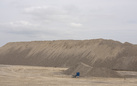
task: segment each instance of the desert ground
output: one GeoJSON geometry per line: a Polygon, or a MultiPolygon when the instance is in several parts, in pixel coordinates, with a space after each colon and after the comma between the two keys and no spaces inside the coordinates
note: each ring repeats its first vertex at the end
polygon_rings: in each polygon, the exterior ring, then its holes
{"type": "Polygon", "coordinates": [[[67,68],[49,67],[28,66],[8,65],[0,65],[0,86],[137,86],[137,72],[125,71],[117,71],[122,75],[126,77],[124,78],[112,78],[94,77],[86,77],[72,78],[71,75],[64,75],[63,73],[67,68]]]}

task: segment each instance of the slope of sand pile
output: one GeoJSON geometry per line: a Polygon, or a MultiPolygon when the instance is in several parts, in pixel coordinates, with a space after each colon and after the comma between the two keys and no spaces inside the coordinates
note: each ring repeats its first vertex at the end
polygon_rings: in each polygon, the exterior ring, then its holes
{"type": "Polygon", "coordinates": [[[83,63],[80,63],[76,64],[76,65],[69,68],[65,71],[64,70],[64,74],[70,75],[74,75],[78,72],[80,72],[80,76],[85,77],[92,77],[90,76],[97,77],[113,77],[118,78],[122,77],[120,74],[113,70],[112,70],[105,68],[100,68],[92,67],[83,63]]]}
{"type": "Polygon", "coordinates": [[[128,43],[124,43],[124,44],[117,41],[100,39],[94,39],[92,40],[68,40],[48,41],[44,41],[24,42],[15,42],[9,43],[4,46],[0,48],[0,64],[20,65],[26,65],[41,66],[45,66],[56,67],[54,66],[61,67],[69,67],[81,62],[85,63],[93,67],[104,67],[112,69],[123,70],[137,70],[137,66],[136,68],[137,62],[137,45],[135,45],[128,43]]]}

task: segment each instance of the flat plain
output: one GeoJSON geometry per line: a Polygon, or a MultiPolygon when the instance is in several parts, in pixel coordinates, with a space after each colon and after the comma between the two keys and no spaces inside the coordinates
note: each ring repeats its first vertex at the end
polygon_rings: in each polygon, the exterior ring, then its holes
{"type": "Polygon", "coordinates": [[[125,71],[120,71],[118,72],[124,75],[122,76],[130,76],[132,77],[124,78],[112,78],[94,77],[86,77],[72,78],[71,75],[64,75],[63,73],[67,68],[49,67],[28,66],[8,65],[0,65],[0,86],[137,86],[137,72],[125,71]]]}

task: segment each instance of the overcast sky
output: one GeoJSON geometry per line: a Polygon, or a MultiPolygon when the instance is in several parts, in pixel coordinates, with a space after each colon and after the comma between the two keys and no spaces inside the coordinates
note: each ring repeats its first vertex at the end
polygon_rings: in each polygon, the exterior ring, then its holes
{"type": "Polygon", "coordinates": [[[128,42],[132,43],[137,44],[137,0],[0,0],[0,47],[8,42],[24,41],[49,40],[60,40],[75,39],[79,40],[92,39],[102,38],[107,39],[111,39],[123,42],[128,42]]]}

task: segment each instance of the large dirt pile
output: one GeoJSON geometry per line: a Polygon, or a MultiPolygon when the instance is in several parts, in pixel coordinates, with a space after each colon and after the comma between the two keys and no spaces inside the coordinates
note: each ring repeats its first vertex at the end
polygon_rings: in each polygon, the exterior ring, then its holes
{"type": "Polygon", "coordinates": [[[112,69],[123,70],[137,70],[137,66],[136,68],[137,62],[137,45],[135,45],[128,43],[124,43],[124,44],[117,41],[100,39],[94,39],[92,40],[68,40],[48,41],[43,41],[23,42],[13,42],[9,43],[4,46],[0,48],[0,64],[20,65],[24,65],[43,66],[49,66],[54,67],[52,66],[63,67],[69,67],[81,62],[85,63],[93,67],[104,67],[112,69]]]}
{"type": "Polygon", "coordinates": [[[74,75],[78,72],[80,72],[80,76],[85,77],[92,77],[90,76],[97,77],[113,77],[117,78],[122,77],[120,74],[113,70],[105,68],[100,68],[92,67],[83,63],[80,63],[76,64],[77,65],[71,67],[65,71],[64,70],[64,74],[73,75],[74,75]]]}

